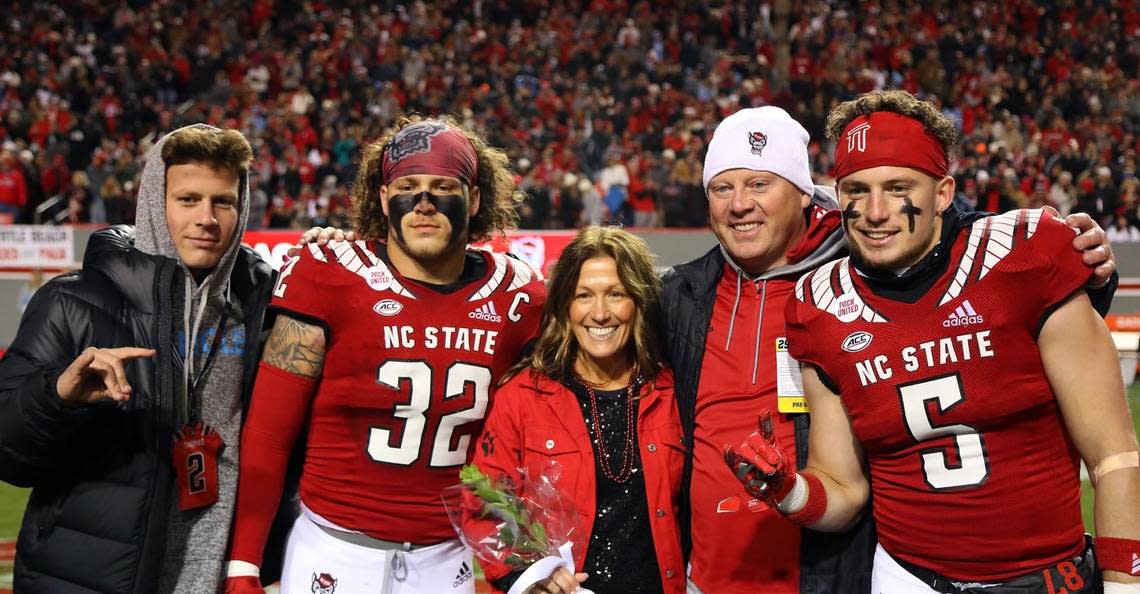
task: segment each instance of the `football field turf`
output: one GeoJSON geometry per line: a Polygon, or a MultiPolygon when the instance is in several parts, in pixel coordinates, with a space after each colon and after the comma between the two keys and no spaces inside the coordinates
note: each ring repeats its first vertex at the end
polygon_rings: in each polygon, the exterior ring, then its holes
{"type": "MultiPolygon", "coordinates": [[[[6,591],[10,578],[10,540],[16,538],[28,493],[27,489],[18,489],[0,481],[0,594],[6,591]]],[[[1092,486],[1086,481],[1083,486],[1082,501],[1082,509],[1087,529],[1092,532],[1092,486]]],[[[1140,381],[1129,387],[1129,399],[1133,420],[1140,433],[1140,381]]]]}

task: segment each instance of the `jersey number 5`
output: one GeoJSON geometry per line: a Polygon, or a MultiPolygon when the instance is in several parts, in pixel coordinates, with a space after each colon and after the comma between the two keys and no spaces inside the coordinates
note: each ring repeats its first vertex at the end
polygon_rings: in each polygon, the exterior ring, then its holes
{"type": "MultiPolygon", "coordinates": [[[[392,432],[387,428],[370,427],[367,451],[372,459],[379,462],[409,466],[418,459],[426,425],[425,412],[432,401],[431,392],[433,384],[432,369],[425,361],[388,360],[378,368],[377,382],[394,390],[400,390],[401,379],[410,383],[410,402],[396,405],[394,415],[405,420],[404,431],[398,444],[391,444],[392,432]]],[[[459,436],[454,449],[451,445],[454,431],[462,425],[483,419],[486,413],[492,376],[491,370],[485,367],[455,361],[446,371],[444,402],[463,395],[468,384],[473,387],[474,401],[472,407],[451,413],[442,417],[432,443],[429,467],[446,467],[462,465],[466,462],[472,435],[459,436]]]]}
{"type": "Polygon", "coordinates": [[[988,461],[982,436],[975,428],[965,424],[935,425],[928,403],[933,403],[934,414],[944,414],[963,401],[965,397],[958,374],[954,374],[902,385],[897,388],[900,398],[907,430],[918,443],[946,436],[954,436],[959,462],[956,466],[950,466],[946,448],[933,448],[922,453],[923,472],[926,483],[935,490],[954,489],[982,484],[989,475],[988,461]]]}

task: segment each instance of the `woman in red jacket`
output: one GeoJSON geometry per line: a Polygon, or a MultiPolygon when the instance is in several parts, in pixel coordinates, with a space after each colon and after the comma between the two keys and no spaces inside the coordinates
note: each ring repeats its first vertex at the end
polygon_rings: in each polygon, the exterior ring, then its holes
{"type": "MultiPolygon", "coordinates": [[[[515,374],[497,392],[473,461],[488,474],[517,476],[521,467],[533,474],[553,460],[563,467],[558,486],[572,496],[580,514],[579,530],[572,536],[575,565],[581,573],[572,575],[564,568],[525,591],[529,594],[570,594],[581,584],[599,594],[627,593],[680,594],[686,590],[678,523],[683,455],[680,424],[674,400],[672,374],[664,365],[657,333],[661,287],[649,250],[641,239],[616,227],[587,227],[565,248],[551,276],[542,332],[530,357],[515,367],[515,374]]],[[[506,592],[520,574],[488,566],[487,579],[506,592]]]]}

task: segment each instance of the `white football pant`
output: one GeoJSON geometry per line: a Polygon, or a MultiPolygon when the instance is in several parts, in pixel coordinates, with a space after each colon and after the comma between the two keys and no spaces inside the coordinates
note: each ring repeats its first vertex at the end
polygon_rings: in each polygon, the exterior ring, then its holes
{"type": "Polygon", "coordinates": [[[475,594],[472,554],[457,539],[409,551],[376,549],[344,541],[327,533],[304,514],[298,517],[288,538],[280,594],[475,594]]]}

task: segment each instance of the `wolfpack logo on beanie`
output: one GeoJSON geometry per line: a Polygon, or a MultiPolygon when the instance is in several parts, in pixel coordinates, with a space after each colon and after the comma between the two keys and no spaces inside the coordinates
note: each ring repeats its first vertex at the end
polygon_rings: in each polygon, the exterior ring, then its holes
{"type": "Polygon", "coordinates": [[[762,132],[754,131],[749,133],[749,141],[751,145],[751,152],[758,156],[762,156],[762,151],[767,143],[767,136],[762,132]]]}
{"type": "Polygon", "coordinates": [[[716,129],[708,147],[705,159],[703,181],[706,188],[712,178],[724,171],[732,169],[747,169],[757,171],[768,171],[783,177],[803,192],[809,194],[814,193],[814,185],[811,176],[807,148],[809,137],[807,131],[784,110],[773,106],[743,109],[724,119],[716,129]]]}

